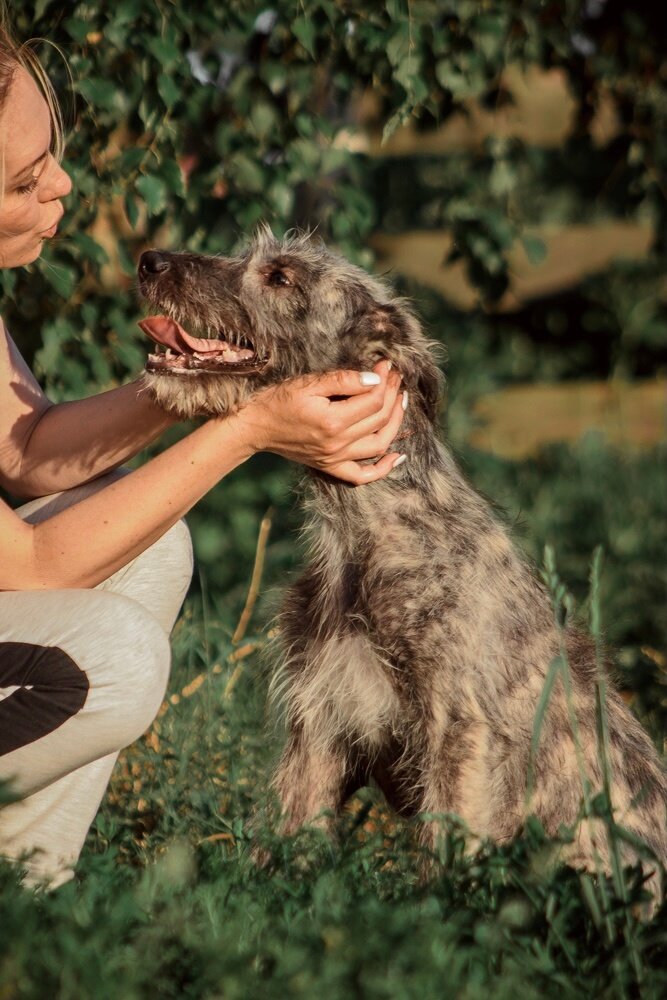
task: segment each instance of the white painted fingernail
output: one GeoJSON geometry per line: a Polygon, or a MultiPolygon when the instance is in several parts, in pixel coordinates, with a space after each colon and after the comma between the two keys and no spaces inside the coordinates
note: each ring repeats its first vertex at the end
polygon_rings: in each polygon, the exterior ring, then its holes
{"type": "Polygon", "coordinates": [[[380,376],[373,372],[367,372],[365,371],[360,373],[360,380],[362,385],[367,386],[371,386],[380,384],[381,380],[380,376]]]}
{"type": "Polygon", "coordinates": [[[408,406],[408,394],[407,390],[403,392],[402,403],[402,408],[405,412],[406,411],[408,406]]]}
{"type": "Polygon", "coordinates": [[[399,456],[394,463],[392,467],[392,470],[403,464],[407,459],[407,455],[404,453],[399,455],[399,456]]]}

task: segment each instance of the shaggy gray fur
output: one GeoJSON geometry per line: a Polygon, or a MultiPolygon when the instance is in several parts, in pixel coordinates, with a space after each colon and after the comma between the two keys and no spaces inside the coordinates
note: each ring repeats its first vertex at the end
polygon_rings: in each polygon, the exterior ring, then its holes
{"type": "MultiPolygon", "coordinates": [[[[288,832],[328,811],[337,813],[352,790],[373,778],[400,813],[457,813],[476,836],[505,841],[518,833],[528,812],[536,815],[551,835],[562,825],[577,828],[567,860],[592,869],[609,868],[609,848],[602,822],[581,819],[582,770],[595,793],[604,787],[597,728],[595,651],[588,636],[572,626],[561,636],[554,622],[549,596],[488,506],[465,480],[436,430],[441,378],[430,347],[409,307],[386,286],[306,236],[277,241],[263,229],[243,256],[231,259],[169,254],[170,269],[143,282],[142,291],[153,306],[168,311],[194,334],[215,336],[221,327],[250,340],[267,364],[261,375],[148,376],[157,400],[182,416],[231,412],[261,386],[304,373],[369,368],[380,358],[389,358],[401,373],[411,398],[403,428],[411,434],[401,445],[409,460],[383,481],[355,489],[317,472],[310,474],[304,497],[311,561],[286,596],[280,624],[286,657],[274,686],[286,704],[290,734],[274,782],[288,832]],[[556,681],[542,725],[533,770],[532,796],[528,797],[527,779],[536,705],[562,640],[573,684],[570,706],[561,679],[556,681]],[[580,753],[572,733],[571,710],[579,727],[580,753]]],[[[666,860],[665,779],[652,742],[612,687],[606,704],[611,748],[611,796],[616,820],[647,844],[662,862],[666,860]]],[[[437,826],[424,824],[424,842],[433,844],[437,826]]]]}

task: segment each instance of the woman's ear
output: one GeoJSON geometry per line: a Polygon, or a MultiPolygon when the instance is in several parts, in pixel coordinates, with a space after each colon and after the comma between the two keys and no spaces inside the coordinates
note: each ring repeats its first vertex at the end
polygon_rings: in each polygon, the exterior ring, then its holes
{"type": "Polygon", "coordinates": [[[436,421],[444,382],[444,378],[435,361],[434,350],[438,345],[428,341],[422,332],[420,324],[405,303],[398,299],[385,304],[376,303],[356,316],[341,337],[340,367],[359,367],[370,368],[382,358],[390,359],[393,367],[401,373],[405,387],[422,409],[431,423],[436,421]]]}

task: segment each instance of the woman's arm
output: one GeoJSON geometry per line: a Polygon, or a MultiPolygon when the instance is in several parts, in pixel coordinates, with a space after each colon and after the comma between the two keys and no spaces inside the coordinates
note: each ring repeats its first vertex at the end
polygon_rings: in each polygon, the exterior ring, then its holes
{"type": "Polygon", "coordinates": [[[209,422],[145,465],[90,497],[42,522],[33,525],[25,523],[5,505],[0,510],[0,590],[29,590],[83,588],[95,586],[144,550],[178,520],[220,478],[247,459],[251,453],[232,424],[209,422]]]}
{"type": "Polygon", "coordinates": [[[95,586],[148,547],[197,502],[218,480],[259,450],[269,450],[316,467],[358,485],[386,476],[397,459],[396,453],[384,454],[397,433],[404,412],[399,394],[400,378],[382,362],[377,368],[381,376],[378,386],[363,386],[358,372],[335,373],[316,380],[298,380],[257,394],[238,414],[221,420],[211,420],[137,470],[77,504],[36,525],[26,524],[8,507],[0,503],[0,590],[23,590],[85,588],[95,586]],[[359,466],[357,460],[384,455],[375,465],[359,466]]]}
{"type": "Polygon", "coordinates": [[[10,337],[6,336],[0,320],[0,413],[0,485],[17,496],[28,497],[45,495],[75,486],[95,478],[116,467],[135,455],[175,421],[153,402],[149,394],[137,382],[75,402],[52,404],[43,393],[10,337]]]}
{"type": "Polygon", "coordinates": [[[87,482],[117,467],[137,454],[176,420],[155,404],[140,382],[135,382],[77,401],[49,405],[35,422],[25,445],[16,483],[20,491],[17,495],[33,497],[56,492],[87,482]]]}

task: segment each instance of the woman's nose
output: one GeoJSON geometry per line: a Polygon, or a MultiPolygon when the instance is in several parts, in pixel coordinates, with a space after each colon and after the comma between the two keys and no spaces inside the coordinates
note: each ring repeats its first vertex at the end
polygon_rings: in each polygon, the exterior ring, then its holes
{"type": "Polygon", "coordinates": [[[57,160],[51,155],[47,167],[47,173],[40,188],[40,200],[45,202],[61,198],[66,196],[72,191],[72,183],[68,175],[57,160]]]}

